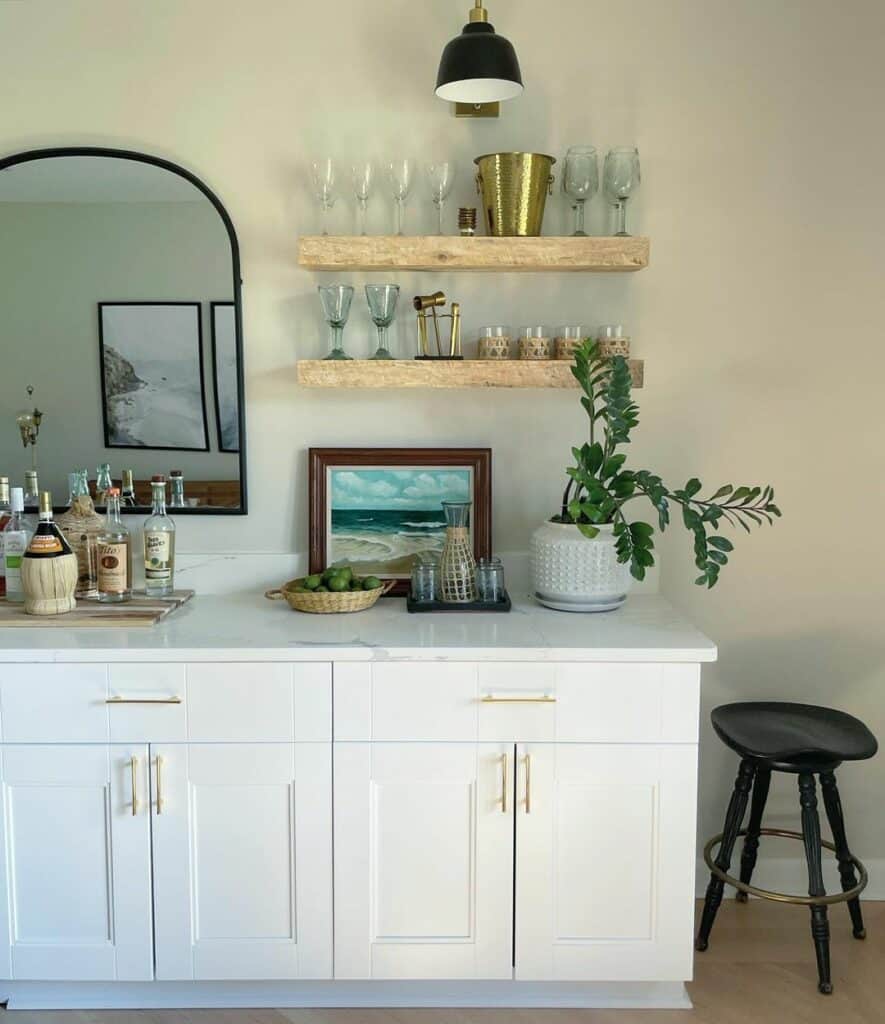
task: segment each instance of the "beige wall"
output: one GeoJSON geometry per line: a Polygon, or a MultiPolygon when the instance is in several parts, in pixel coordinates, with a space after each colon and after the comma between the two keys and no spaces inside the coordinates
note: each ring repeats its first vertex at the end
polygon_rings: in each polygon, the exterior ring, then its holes
{"type": "MultiPolygon", "coordinates": [[[[227,202],[243,248],[251,508],[250,519],[182,523],[182,548],[289,551],[306,543],[305,450],[310,444],[477,443],[495,448],[495,546],[521,550],[532,527],[553,510],[568,446],[583,428],[578,403],[561,394],[306,393],[295,386],[295,361],[325,348],[313,276],[295,267],[295,239],[318,223],[303,177],[311,157],[443,153],[460,161],[461,178],[454,205],[471,197],[470,158],[495,149],[532,148],[561,155],[568,143],[639,144],[646,179],[630,221],[653,238],[651,269],[625,277],[399,277],[404,293],[439,286],[462,302],[466,329],[494,321],[624,320],[648,369],[634,457],[679,482],[695,473],[708,482],[772,481],[786,516],[778,527],[738,541],[735,559],[712,595],[692,589],[688,539],[675,533],[666,546],[664,590],[721,644],[721,663],[704,674],[705,703],[764,694],[828,702],[856,711],[885,737],[882,613],[885,560],[878,530],[883,501],[881,390],[885,215],[881,192],[884,5],[878,0],[669,0],[635,0],[628,4],[491,0],[492,20],[518,45],[527,89],[495,123],[457,123],[431,94],[438,52],[464,19],[468,0],[308,3],[303,0],[153,0],[68,0],[60,5],[0,3],[0,147],[7,152],[44,144],[89,143],[130,146],[177,159],[203,177],[227,202]]],[[[877,797],[885,783],[885,758],[844,772],[847,809],[861,856],[885,855],[885,826],[877,797]]],[[[704,728],[701,831],[717,828],[733,766],[704,728]]],[[[354,352],[368,349],[368,320],[358,299],[347,339],[354,352]]],[[[430,227],[432,213],[419,188],[408,214],[407,230],[430,227]]],[[[793,788],[785,782],[773,806],[793,814],[793,788]]],[[[567,211],[557,197],[546,230],[560,231],[567,211]]],[[[340,230],[349,229],[352,204],[334,211],[340,230]]],[[[590,212],[591,231],[601,229],[600,201],[590,212]]],[[[381,199],[372,214],[381,226],[381,199]]]]}

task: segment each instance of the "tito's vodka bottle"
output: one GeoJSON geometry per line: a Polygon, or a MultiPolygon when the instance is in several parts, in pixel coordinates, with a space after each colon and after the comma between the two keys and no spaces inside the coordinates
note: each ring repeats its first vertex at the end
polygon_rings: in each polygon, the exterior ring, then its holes
{"type": "Polygon", "coordinates": [[[97,573],[98,601],[103,602],[119,602],[128,601],[132,595],[132,570],[131,537],[120,516],[120,492],[118,488],[112,487],[107,490],[107,512],[105,529],[97,536],[97,556],[98,566],[97,573]]]}
{"type": "Polygon", "coordinates": [[[152,497],[152,513],[144,522],[144,565],[147,596],[164,596],[172,593],[174,585],[175,531],[174,521],[166,512],[166,480],[162,475],[155,475],[151,479],[152,497]]]}

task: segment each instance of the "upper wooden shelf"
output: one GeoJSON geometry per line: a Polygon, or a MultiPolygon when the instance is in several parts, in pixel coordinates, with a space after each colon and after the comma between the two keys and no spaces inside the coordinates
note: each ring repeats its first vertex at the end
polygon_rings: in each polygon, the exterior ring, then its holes
{"type": "Polygon", "coordinates": [[[643,269],[649,262],[649,239],[644,237],[562,236],[531,237],[391,236],[304,236],[299,239],[298,262],[301,267],[324,271],[364,271],[405,270],[417,271],[602,272],[628,272],[643,269]]]}

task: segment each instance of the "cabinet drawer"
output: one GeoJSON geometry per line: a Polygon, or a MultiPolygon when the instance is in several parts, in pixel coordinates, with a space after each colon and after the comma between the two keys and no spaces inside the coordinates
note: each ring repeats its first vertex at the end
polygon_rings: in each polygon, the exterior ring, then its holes
{"type": "Polygon", "coordinates": [[[486,663],[478,665],[479,739],[483,741],[509,742],[532,741],[536,742],[553,741],[556,733],[557,700],[556,693],[556,665],[543,663],[486,663]]]}
{"type": "Polygon", "coordinates": [[[51,743],[62,742],[85,743],[107,743],[109,738],[108,691],[107,665],[10,664],[3,666],[0,675],[0,725],[5,743],[51,743]]]}
{"type": "Polygon", "coordinates": [[[109,718],[111,742],[184,742],[187,735],[185,666],[173,664],[131,663],[115,663],[108,666],[109,718]]]}

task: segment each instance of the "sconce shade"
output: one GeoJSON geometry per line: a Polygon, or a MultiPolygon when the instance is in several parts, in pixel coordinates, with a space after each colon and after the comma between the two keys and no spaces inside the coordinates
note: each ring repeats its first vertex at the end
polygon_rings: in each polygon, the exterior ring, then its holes
{"type": "Polygon", "coordinates": [[[482,104],[512,99],[522,93],[523,86],[519,64],[514,47],[507,39],[495,33],[493,26],[487,22],[472,22],[464,26],[461,34],[447,44],[442,54],[437,78],[436,95],[444,100],[457,103],[482,104]]]}

